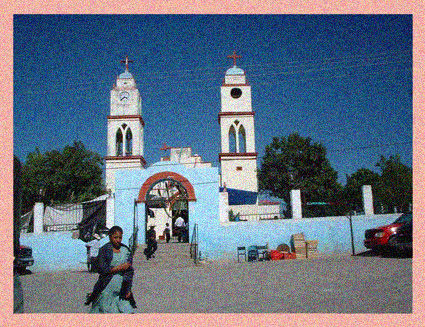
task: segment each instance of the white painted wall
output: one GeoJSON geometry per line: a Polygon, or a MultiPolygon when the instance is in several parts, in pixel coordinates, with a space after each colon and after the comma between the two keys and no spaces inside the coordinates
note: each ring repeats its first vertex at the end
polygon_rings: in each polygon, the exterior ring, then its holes
{"type": "Polygon", "coordinates": [[[212,164],[209,162],[204,162],[201,156],[196,154],[192,156],[192,149],[189,147],[184,147],[180,148],[170,148],[170,157],[161,157],[161,162],[169,161],[170,162],[179,163],[183,165],[188,168],[195,168],[212,167],[212,164]]]}
{"type": "Polygon", "coordinates": [[[250,157],[249,156],[242,158],[221,158],[222,187],[225,183],[228,188],[231,188],[255,192],[259,191],[258,190],[257,167],[256,157],[252,156],[250,157]],[[242,170],[238,170],[238,167],[242,167],[242,170]]]}
{"type": "Polygon", "coordinates": [[[221,86],[221,98],[222,112],[249,112],[252,110],[251,97],[251,86],[245,85],[240,85],[236,84],[232,85],[221,86]],[[241,89],[242,93],[240,97],[236,99],[232,97],[230,91],[235,87],[241,89]]]}
{"type": "Polygon", "coordinates": [[[115,172],[120,169],[124,168],[128,170],[132,170],[143,169],[140,160],[136,160],[130,158],[126,159],[109,159],[105,161],[105,180],[106,190],[110,189],[113,192],[115,192],[115,172]]]}

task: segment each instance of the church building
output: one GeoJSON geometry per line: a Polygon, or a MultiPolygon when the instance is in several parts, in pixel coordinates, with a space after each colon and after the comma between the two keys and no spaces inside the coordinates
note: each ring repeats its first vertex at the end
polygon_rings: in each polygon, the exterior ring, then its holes
{"type": "MultiPolygon", "coordinates": [[[[138,243],[144,243],[146,230],[152,225],[156,227],[157,235],[161,235],[167,222],[173,231],[175,221],[179,216],[185,220],[190,238],[195,227],[199,230],[197,237],[201,249],[207,254],[210,246],[219,246],[226,234],[224,230],[217,231],[233,220],[251,220],[260,214],[271,216],[279,216],[279,204],[260,205],[258,199],[257,160],[255,140],[254,112],[252,108],[251,87],[243,70],[237,66],[237,59],[242,57],[234,53],[227,57],[233,60],[233,66],[226,71],[221,89],[221,109],[218,115],[221,139],[221,151],[218,155],[220,168],[212,167],[211,163],[203,162],[201,155],[193,154],[191,148],[174,148],[166,145],[160,150],[169,151],[169,156],[162,157],[159,162],[148,166],[143,156],[145,144],[143,140],[145,125],[142,113],[141,98],[135,79],[129,69],[130,61],[127,56],[123,62],[126,70],[118,76],[110,94],[110,113],[107,119],[107,127],[106,186],[111,196],[108,201],[107,218],[107,226],[118,225],[123,227],[125,235],[137,235],[138,243]],[[217,228],[215,233],[210,233],[217,228]]],[[[149,133],[148,126],[145,131],[149,133]]]]}

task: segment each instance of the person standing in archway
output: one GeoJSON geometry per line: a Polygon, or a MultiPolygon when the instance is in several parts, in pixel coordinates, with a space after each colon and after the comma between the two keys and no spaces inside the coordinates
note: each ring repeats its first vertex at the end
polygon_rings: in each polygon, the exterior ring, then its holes
{"type": "Polygon", "coordinates": [[[171,237],[170,232],[169,223],[166,223],[166,228],[164,230],[163,234],[165,235],[166,243],[169,243],[171,237]]]}
{"type": "Polygon", "coordinates": [[[156,232],[154,228],[155,226],[153,225],[152,224],[146,234],[147,240],[147,247],[144,251],[145,256],[146,254],[146,258],[148,261],[151,257],[155,258],[154,254],[157,249],[156,232]]]}
{"type": "Polygon", "coordinates": [[[176,219],[175,224],[178,240],[178,242],[181,242],[184,236],[185,224],[185,223],[184,219],[180,216],[176,219]]]}

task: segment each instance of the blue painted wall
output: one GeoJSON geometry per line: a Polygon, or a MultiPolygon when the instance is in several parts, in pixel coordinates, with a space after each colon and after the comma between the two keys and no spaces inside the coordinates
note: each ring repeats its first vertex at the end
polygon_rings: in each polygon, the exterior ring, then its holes
{"type": "MultiPolygon", "coordinates": [[[[236,259],[236,246],[243,246],[269,244],[269,249],[275,249],[278,245],[283,243],[290,244],[291,235],[302,232],[307,240],[318,240],[318,251],[327,254],[339,253],[344,254],[351,254],[351,239],[349,219],[345,217],[312,218],[297,220],[275,220],[252,222],[229,222],[221,225],[219,217],[219,177],[217,168],[209,168],[189,169],[181,165],[170,165],[166,163],[158,163],[144,170],[122,171],[116,171],[115,214],[115,224],[121,226],[124,231],[123,242],[127,244],[133,231],[134,203],[144,182],[154,174],[166,171],[172,171],[185,177],[193,186],[197,200],[189,203],[189,237],[192,237],[194,223],[198,225],[198,231],[199,249],[203,258],[214,259],[236,259]]],[[[30,269],[34,271],[45,270],[49,271],[71,269],[86,269],[86,252],[85,243],[77,239],[72,239],[70,232],[50,232],[39,235],[27,234],[21,234],[21,244],[32,246],[35,265],[30,269]]],[[[366,250],[363,245],[364,231],[369,228],[385,225],[394,221],[400,214],[391,215],[361,216],[353,216],[353,229],[356,254],[366,250]]],[[[145,232],[145,207],[143,203],[136,206],[136,216],[139,229],[138,239],[140,244],[144,244],[145,232]]],[[[101,244],[107,243],[108,238],[104,238],[101,244]]]]}
{"type": "MultiPolygon", "coordinates": [[[[218,223],[210,224],[208,229],[200,229],[201,241],[205,244],[201,244],[200,248],[204,250],[204,255],[211,259],[235,257],[237,246],[264,245],[268,243],[270,249],[275,249],[280,244],[284,243],[290,245],[291,235],[303,232],[306,240],[318,240],[318,251],[325,254],[352,254],[350,225],[348,217],[329,217],[327,218],[312,218],[297,220],[275,220],[252,222],[230,222],[223,226],[218,223]]],[[[371,228],[388,224],[394,221],[400,214],[393,214],[389,215],[377,215],[368,217],[362,216],[356,216],[352,218],[353,230],[353,235],[356,254],[367,250],[363,244],[365,230],[371,228]]]]}
{"type": "MultiPolygon", "coordinates": [[[[34,265],[28,268],[33,272],[40,271],[80,270],[87,270],[86,260],[87,260],[85,243],[81,240],[72,238],[72,232],[50,232],[37,235],[31,233],[25,234],[21,234],[20,243],[23,245],[31,246],[33,251],[34,265]]],[[[109,241],[109,238],[105,237],[100,241],[100,245],[102,245],[109,241]]]]}
{"type": "MultiPolygon", "coordinates": [[[[194,189],[195,195],[197,200],[193,202],[189,202],[189,237],[193,236],[192,235],[194,223],[198,224],[200,230],[207,230],[209,225],[218,222],[219,202],[219,181],[218,168],[214,167],[209,167],[193,169],[187,168],[185,166],[176,164],[171,165],[167,162],[162,163],[158,163],[144,170],[140,170],[126,171],[122,170],[115,173],[116,179],[115,204],[115,224],[120,226],[124,229],[124,234],[129,236],[133,233],[134,200],[138,198],[140,189],[145,181],[150,177],[158,173],[166,171],[174,172],[183,176],[190,182],[194,189]]],[[[136,218],[139,229],[138,237],[139,243],[144,243],[145,237],[145,207],[144,203],[138,203],[136,209],[136,218]]]]}

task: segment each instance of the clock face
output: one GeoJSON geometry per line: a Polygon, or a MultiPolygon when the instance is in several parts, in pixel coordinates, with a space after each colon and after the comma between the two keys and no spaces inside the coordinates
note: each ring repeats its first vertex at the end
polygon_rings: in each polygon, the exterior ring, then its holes
{"type": "Polygon", "coordinates": [[[242,94],[242,90],[239,88],[232,88],[230,92],[231,96],[236,99],[237,98],[239,98],[242,94]]]}
{"type": "Polygon", "coordinates": [[[127,92],[120,92],[119,95],[119,100],[122,102],[127,102],[130,96],[131,95],[127,92]]]}

